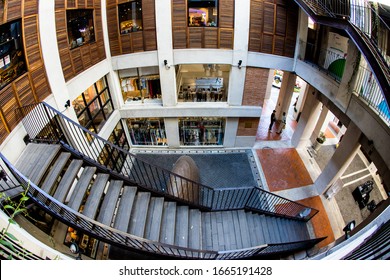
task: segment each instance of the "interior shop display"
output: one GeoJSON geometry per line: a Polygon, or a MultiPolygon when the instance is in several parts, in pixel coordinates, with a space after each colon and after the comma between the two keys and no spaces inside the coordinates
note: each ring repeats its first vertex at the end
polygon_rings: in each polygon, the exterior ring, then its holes
{"type": "Polygon", "coordinates": [[[95,42],[94,24],[94,20],[93,16],[94,10],[92,9],[69,9],[66,11],[67,15],[67,22],[68,38],[68,42],[70,46],[70,49],[72,49],[91,42],[95,42]]]}
{"type": "Polygon", "coordinates": [[[133,119],[127,119],[127,123],[132,145],[167,145],[167,141],[165,129],[164,122],[163,118],[137,118],[133,119]]]}
{"type": "Polygon", "coordinates": [[[143,27],[142,24],[142,1],[131,1],[126,3],[120,4],[118,5],[119,23],[120,30],[121,34],[126,34],[132,32],[141,31],[143,27]]]}
{"type": "Polygon", "coordinates": [[[181,145],[190,146],[213,145],[223,145],[224,133],[224,127],[225,119],[221,118],[184,118],[179,120],[179,124],[180,138],[181,145]]]}
{"type": "Polygon", "coordinates": [[[121,78],[121,85],[122,93],[123,97],[126,102],[138,101],[142,101],[145,99],[161,99],[161,91],[159,75],[149,75],[149,76],[121,78]]]}
{"type": "Polygon", "coordinates": [[[187,84],[182,86],[179,92],[178,99],[183,102],[226,102],[227,98],[225,91],[222,77],[204,77],[202,78],[196,78],[194,84],[188,85],[187,84]]]}
{"type": "Polygon", "coordinates": [[[188,26],[193,27],[218,27],[218,0],[205,1],[193,0],[188,0],[188,26]]]}

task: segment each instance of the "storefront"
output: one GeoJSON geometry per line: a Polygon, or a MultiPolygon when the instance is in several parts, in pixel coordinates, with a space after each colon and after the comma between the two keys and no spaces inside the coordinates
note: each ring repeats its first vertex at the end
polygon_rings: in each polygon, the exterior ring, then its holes
{"type": "Polygon", "coordinates": [[[167,145],[167,140],[164,122],[164,118],[132,118],[127,120],[127,124],[131,140],[132,145],[141,145],[156,146],[167,145]]]}
{"type": "Polygon", "coordinates": [[[180,144],[184,146],[193,146],[212,145],[216,145],[220,146],[223,145],[225,128],[225,118],[201,117],[194,117],[190,118],[179,118],[180,144]]]}

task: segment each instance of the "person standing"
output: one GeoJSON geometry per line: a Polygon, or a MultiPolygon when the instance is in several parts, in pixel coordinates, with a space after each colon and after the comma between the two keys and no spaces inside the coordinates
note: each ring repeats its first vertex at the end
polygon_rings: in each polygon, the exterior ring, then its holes
{"type": "Polygon", "coordinates": [[[269,131],[271,131],[273,125],[276,120],[275,114],[276,112],[274,109],[271,115],[270,120],[269,131]]]}
{"type": "Polygon", "coordinates": [[[283,111],[281,123],[280,125],[280,129],[279,132],[276,133],[281,134],[283,129],[285,128],[286,124],[286,113],[284,112],[283,111]]]}

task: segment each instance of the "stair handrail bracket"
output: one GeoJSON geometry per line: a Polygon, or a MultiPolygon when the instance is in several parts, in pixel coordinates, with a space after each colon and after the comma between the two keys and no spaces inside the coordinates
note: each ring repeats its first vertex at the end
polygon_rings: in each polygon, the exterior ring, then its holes
{"type": "Polygon", "coordinates": [[[281,197],[256,187],[214,188],[195,182],[161,167],[144,161],[134,154],[121,148],[91,132],[78,124],[47,104],[42,102],[17,109],[19,115],[23,112],[23,124],[29,136],[31,141],[39,141],[42,137],[45,142],[50,141],[61,144],[63,148],[81,157],[89,163],[101,168],[112,175],[130,184],[134,184],[142,189],[205,211],[216,211],[244,209],[270,215],[306,221],[310,220],[318,211],[293,201],[281,197]],[[111,151],[121,155],[124,164],[120,166],[111,163],[109,155],[111,151]]]}

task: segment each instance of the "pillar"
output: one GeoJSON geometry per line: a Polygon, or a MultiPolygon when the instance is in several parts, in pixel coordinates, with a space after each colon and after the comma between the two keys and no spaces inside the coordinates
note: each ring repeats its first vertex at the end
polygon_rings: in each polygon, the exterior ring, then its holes
{"type": "Polygon", "coordinates": [[[314,184],[317,189],[318,193],[323,194],[345,171],[357,153],[360,148],[359,140],[362,133],[358,127],[353,123],[351,122],[339,146],[320,175],[319,175],[314,184]]]}
{"type": "Polygon", "coordinates": [[[269,72],[267,83],[266,91],[265,96],[264,100],[265,99],[269,99],[271,95],[272,85],[274,77],[274,69],[270,69],[269,72]]]}
{"type": "Polygon", "coordinates": [[[321,132],[325,132],[329,122],[333,116],[333,115],[326,106],[322,106],[322,109],[320,114],[316,125],[313,131],[311,138],[310,139],[313,144],[320,133],[321,132]]]}
{"type": "Polygon", "coordinates": [[[290,104],[296,81],[296,75],[292,73],[288,72],[285,71],[283,74],[281,87],[279,93],[278,100],[276,106],[276,118],[280,120],[282,117],[282,113],[284,112],[288,113],[290,104]]]}
{"type": "Polygon", "coordinates": [[[179,127],[178,120],[177,118],[164,118],[164,122],[167,140],[168,147],[171,148],[176,148],[180,147],[179,127]]]}
{"type": "Polygon", "coordinates": [[[302,112],[296,128],[292,136],[291,140],[291,144],[298,149],[298,148],[302,148],[306,147],[309,141],[317,122],[320,113],[321,107],[321,103],[317,99],[315,95],[316,93],[315,89],[311,86],[308,85],[305,92],[306,98],[302,112]]]}

